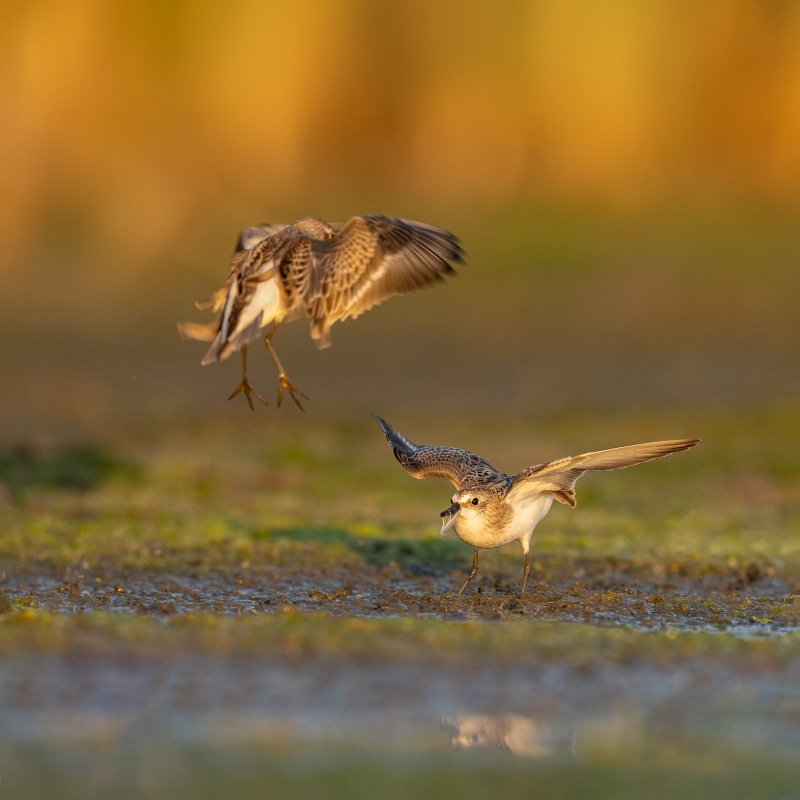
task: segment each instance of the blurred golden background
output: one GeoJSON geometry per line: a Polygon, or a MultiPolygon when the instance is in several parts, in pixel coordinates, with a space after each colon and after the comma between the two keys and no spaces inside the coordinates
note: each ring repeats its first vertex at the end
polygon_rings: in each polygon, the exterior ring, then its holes
{"type": "MultiPolygon", "coordinates": [[[[460,235],[469,261],[451,284],[415,297],[395,299],[357,321],[334,327],[332,349],[316,353],[303,322],[281,329],[275,342],[292,379],[313,398],[308,413],[354,415],[405,409],[471,414],[504,407],[526,414],[645,407],[734,407],[792,402],[800,385],[797,366],[800,235],[796,219],[800,181],[800,3],[785,0],[498,2],[235,2],[64,3],[22,0],[0,7],[0,224],[2,435],[79,433],[139,416],[250,415],[241,397],[227,406],[225,398],[238,381],[239,359],[201,369],[202,346],[178,340],[175,321],[203,318],[191,305],[222,283],[237,230],[246,225],[313,214],[337,222],[359,213],[385,213],[434,223],[460,235]]],[[[253,360],[252,382],[271,398],[274,375],[264,352],[253,360]]],[[[278,425],[275,408],[259,413],[278,425]]]]}

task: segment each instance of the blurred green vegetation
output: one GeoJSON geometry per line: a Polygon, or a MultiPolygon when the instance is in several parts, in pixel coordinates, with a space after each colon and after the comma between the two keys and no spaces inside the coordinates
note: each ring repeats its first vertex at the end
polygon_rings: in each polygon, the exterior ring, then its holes
{"type": "MultiPolygon", "coordinates": [[[[412,795],[423,800],[437,800],[452,793],[465,800],[480,800],[494,793],[510,798],[529,797],[532,791],[555,800],[589,797],[612,800],[666,799],[707,800],[711,798],[744,797],[761,800],[791,796],[800,776],[794,760],[743,754],[710,756],[704,764],[677,764],[674,754],[654,754],[650,748],[630,747],[625,755],[611,761],[577,764],[532,764],[508,755],[498,764],[497,759],[451,756],[406,756],[380,760],[360,755],[335,760],[315,752],[294,758],[265,756],[258,752],[222,752],[205,748],[176,748],[159,743],[158,748],[119,751],[119,764],[109,776],[106,752],[77,755],[70,751],[15,748],[0,754],[0,763],[12,789],[21,789],[30,800],[58,795],[65,798],[85,798],[88,784],[93,788],[98,783],[87,781],[86,775],[103,775],[102,788],[121,798],[137,796],[127,791],[133,782],[147,786],[148,797],[201,800],[231,793],[240,798],[312,796],[322,799],[368,800],[378,795],[389,800],[401,800],[412,795]]],[[[701,741],[696,752],[709,751],[701,741]]]]}
{"type": "Polygon", "coordinates": [[[800,654],[800,638],[796,632],[777,639],[729,637],[711,633],[682,632],[678,637],[666,637],[663,630],[648,632],[573,623],[556,623],[533,620],[500,622],[492,625],[468,621],[455,624],[411,617],[368,619],[302,613],[288,606],[274,614],[234,618],[205,613],[177,615],[167,620],[105,612],[69,615],[28,608],[4,613],[0,618],[0,641],[8,654],[24,651],[85,656],[178,654],[252,655],[293,660],[368,657],[376,664],[412,665],[427,661],[443,667],[473,660],[490,660],[498,667],[512,665],[527,669],[542,669],[549,664],[558,664],[566,670],[586,668],[599,653],[606,664],[651,664],[668,668],[690,659],[705,659],[712,665],[728,662],[738,670],[760,670],[765,660],[791,668],[800,654]]]}
{"type": "Polygon", "coordinates": [[[90,444],[76,444],[59,446],[47,450],[24,444],[0,449],[0,481],[10,493],[12,499],[18,503],[24,501],[24,494],[30,487],[49,487],[68,490],[89,490],[105,480],[122,477],[134,478],[137,474],[135,465],[118,460],[103,448],[90,444]]]}
{"type": "MultiPolygon", "coordinates": [[[[360,570],[393,565],[417,575],[445,576],[465,570],[472,551],[452,536],[440,540],[438,512],[448,504],[452,488],[444,481],[413,481],[396,462],[374,421],[315,421],[303,418],[258,438],[235,420],[141,429],[90,451],[106,454],[103,479],[89,488],[52,480],[52,465],[37,479],[29,478],[22,493],[11,484],[13,505],[4,514],[5,531],[0,541],[0,556],[6,569],[23,574],[40,568],[126,571],[143,569],[151,574],[240,571],[288,576],[339,567],[357,577],[360,570]]],[[[533,463],[578,452],[667,437],[700,435],[704,441],[690,452],[619,472],[586,475],[578,484],[576,511],[556,506],[538,528],[531,547],[540,579],[571,583],[586,569],[620,568],[635,580],[658,585],[677,575],[697,579],[710,574],[737,574],[755,563],[760,575],[796,585],[800,569],[800,484],[794,454],[800,446],[800,417],[793,407],[778,407],[748,414],[623,414],[491,419],[477,427],[469,414],[441,423],[421,414],[391,419],[401,432],[417,442],[451,444],[474,450],[511,474],[533,463]]],[[[520,550],[513,545],[482,554],[480,576],[515,584],[520,570],[520,550]]]]}

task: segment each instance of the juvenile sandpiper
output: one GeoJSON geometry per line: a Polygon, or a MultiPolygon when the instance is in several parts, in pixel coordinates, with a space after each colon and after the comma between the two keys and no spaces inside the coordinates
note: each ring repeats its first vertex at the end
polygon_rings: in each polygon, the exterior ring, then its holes
{"type": "Polygon", "coordinates": [[[536,526],[549,511],[554,500],[574,508],[576,504],[574,487],[577,480],[588,470],[614,470],[652,460],[694,447],[700,439],[678,439],[638,444],[582,454],[556,460],[530,467],[513,476],[499,472],[486,460],[466,450],[451,447],[415,445],[379,417],[375,416],[385,435],[396,458],[411,476],[418,479],[442,478],[450,481],[457,489],[451,500],[451,505],[439,514],[443,518],[441,535],[452,527],[460,539],[474,548],[472,570],[458,593],[462,594],[478,570],[478,550],[502,546],[516,540],[520,542],[525,556],[525,564],[520,595],[524,594],[530,573],[529,549],[531,537],[536,526]]]}
{"type": "Polygon", "coordinates": [[[330,345],[329,331],[333,323],[357,316],[393,295],[408,293],[432,285],[454,271],[451,263],[461,263],[463,253],[456,237],[449,232],[423,223],[378,215],[355,216],[343,225],[334,225],[308,216],[288,225],[267,224],[245,228],[240,234],[225,284],[208,299],[195,304],[199,308],[221,312],[218,320],[206,325],[188,322],[178,324],[180,333],[188,338],[212,342],[201,363],[219,362],[240,349],[242,355],[243,379],[229,399],[242,392],[253,410],[253,396],[267,403],[251,386],[247,377],[247,345],[261,336],[262,327],[273,324],[264,341],[279,373],[278,407],[285,389],[302,411],[301,397],[307,397],[290,382],[271,342],[277,326],[287,317],[291,320],[303,312],[309,318],[312,338],[320,349],[330,345]]]}

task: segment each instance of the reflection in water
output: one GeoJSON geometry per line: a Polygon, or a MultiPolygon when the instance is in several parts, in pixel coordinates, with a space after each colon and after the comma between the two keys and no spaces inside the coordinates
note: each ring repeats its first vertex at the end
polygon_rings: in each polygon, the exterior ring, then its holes
{"type": "Polygon", "coordinates": [[[441,728],[449,733],[451,745],[458,749],[479,748],[509,752],[519,756],[534,758],[543,758],[565,756],[575,757],[576,726],[549,722],[545,720],[508,713],[494,715],[464,715],[442,718],[441,728]]]}
{"type": "Polygon", "coordinates": [[[581,668],[588,651],[563,651],[575,661],[521,668],[487,653],[474,669],[416,658],[394,664],[375,662],[360,652],[329,657],[311,650],[282,656],[256,649],[220,653],[138,650],[131,644],[119,654],[97,640],[98,653],[70,649],[57,653],[6,651],[0,656],[0,787],[11,797],[128,797],[133,790],[152,798],[253,797],[257,790],[268,797],[374,797],[389,785],[396,797],[439,798],[444,784],[461,800],[484,797],[501,772],[508,796],[529,792],[533,768],[543,797],[650,798],[658,781],[670,775],[669,794],[687,800],[705,800],[709,797],[799,797],[787,789],[800,785],[800,694],[797,690],[800,650],[791,642],[780,660],[768,649],[723,647],[724,660],[708,654],[716,640],[706,637],[690,657],[659,660],[608,658],[591,669],[581,668]],[[732,776],[744,772],[747,784],[732,776]]]}

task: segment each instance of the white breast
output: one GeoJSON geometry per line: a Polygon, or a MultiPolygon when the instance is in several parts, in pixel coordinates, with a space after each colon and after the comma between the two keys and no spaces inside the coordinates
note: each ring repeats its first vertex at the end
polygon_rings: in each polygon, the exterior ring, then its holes
{"type": "Polygon", "coordinates": [[[276,278],[260,283],[247,305],[242,311],[236,326],[237,332],[246,329],[261,314],[262,316],[260,326],[265,326],[279,315],[281,303],[281,297],[276,278]]]}
{"type": "Polygon", "coordinates": [[[454,528],[459,538],[466,543],[479,548],[492,548],[501,546],[516,540],[520,540],[527,553],[527,546],[535,527],[548,512],[552,506],[553,498],[546,496],[540,496],[532,500],[528,499],[517,506],[510,504],[512,514],[506,525],[500,530],[488,528],[485,524],[485,517],[468,506],[463,508],[455,522],[454,528]]]}

